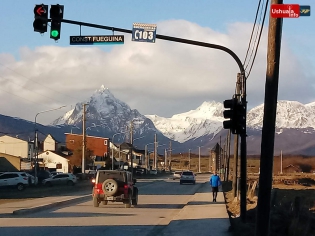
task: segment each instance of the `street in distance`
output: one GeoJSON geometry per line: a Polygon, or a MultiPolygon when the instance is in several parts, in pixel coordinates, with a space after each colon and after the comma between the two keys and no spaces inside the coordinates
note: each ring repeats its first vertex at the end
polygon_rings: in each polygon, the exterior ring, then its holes
{"type": "Polygon", "coordinates": [[[100,35],[96,36],[70,36],[70,45],[86,45],[105,44],[123,44],[124,42],[124,35],[100,35]]]}

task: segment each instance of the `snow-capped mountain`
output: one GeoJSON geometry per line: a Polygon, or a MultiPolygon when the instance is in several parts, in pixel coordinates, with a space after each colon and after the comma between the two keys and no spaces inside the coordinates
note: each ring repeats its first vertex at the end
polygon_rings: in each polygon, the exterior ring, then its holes
{"type": "Polygon", "coordinates": [[[173,140],[183,143],[191,139],[195,139],[201,137],[205,135],[210,135],[214,136],[222,130],[222,123],[224,119],[222,114],[224,109],[223,104],[213,101],[211,102],[205,102],[195,110],[179,114],[174,115],[170,118],[166,118],[155,115],[147,115],[146,117],[152,120],[156,128],[162,132],[165,136],[173,140]]]}
{"type": "MultiPolygon", "coordinates": [[[[194,140],[211,142],[214,138],[216,136],[223,132],[223,104],[212,101],[213,102],[205,102],[195,110],[175,115],[170,118],[166,118],[153,115],[147,115],[146,117],[150,118],[158,129],[166,136],[181,143],[194,140]]],[[[276,136],[284,132],[292,136],[292,131],[297,135],[298,133],[305,134],[315,134],[315,102],[304,105],[304,104],[294,101],[278,101],[277,107],[276,130],[276,136]]],[[[259,149],[259,140],[256,139],[261,135],[261,131],[263,123],[264,105],[262,104],[248,111],[247,116],[247,132],[252,134],[247,138],[257,144],[252,148],[259,149]]],[[[287,140],[291,139],[283,134],[282,136],[282,140],[287,140]]],[[[281,143],[281,139],[276,137],[279,144],[281,143]]],[[[287,146],[291,142],[287,142],[287,146]]]]}
{"type": "MultiPolygon", "coordinates": [[[[110,91],[110,90],[103,85],[97,90],[96,90],[88,100],[76,104],[75,108],[67,112],[62,116],[55,120],[51,125],[70,125],[74,127],[82,127],[83,104],[86,104],[86,127],[88,134],[95,135],[105,135],[111,137],[115,134],[121,133],[121,135],[116,136],[114,141],[118,142],[121,141],[129,141],[130,128],[131,120],[133,127],[133,136],[134,140],[147,137],[146,143],[148,143],[148,139],[153,140],[155,132],[159,137],[159,141],[169,142],[168,140],[160,131],[156,129],[152,121],[140,113],[136,109],[132,109],[125,103],[116,98],[110,91]]],[[[141,143],[142,139],[138,141],[141,143]]]]}

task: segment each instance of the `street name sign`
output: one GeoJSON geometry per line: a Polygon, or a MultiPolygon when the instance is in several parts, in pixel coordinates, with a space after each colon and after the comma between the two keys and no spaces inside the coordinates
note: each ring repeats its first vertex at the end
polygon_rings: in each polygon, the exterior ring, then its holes
{"type": "Polygon", "coordinates": [[[156,37],[156,28],[157,28],[156,24],[147,24],[137,23],[133,23],[132,36],[132,41],[144,42],[148,42],[155,43],[156,37]]]}
{"type": "Polygon", "coordinates": [[[96,36],[70,36],[70,45],[90,45],[109,44],[124,44],[124,35],[98,35],[96,36]]]}

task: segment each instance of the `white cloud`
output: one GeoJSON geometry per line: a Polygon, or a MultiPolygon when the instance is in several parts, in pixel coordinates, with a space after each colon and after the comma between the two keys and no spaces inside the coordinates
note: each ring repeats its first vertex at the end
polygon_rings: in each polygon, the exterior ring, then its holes
{"type": "MultiPolygon", "coordinates": [[[[72,106],[77,102],[85,100],[97,89],[103,84],[117,97],[132,107],[137,109],[143,114],[157,114],[161,116],[170,116],[177,113],[194,109],[204,101],[211,100],[222,101],[231,97],[234,92],[236,77],[239,69],[233,58],[226,53],[218,50],[158,40],[154,44],[148,43],[132,42],[130,35],[126,35],[124,45],[114,46],[109,52],[95,46],[83,47],[65,47],[49,46],[39,47],[34,50],[27,48],[20,48],[20,60],[15,60],[11,54],[0,54],[0,75],[1,85],[0,96],[1,114],[19,117],[32,120],[37,112],[67,104],[72,106]]],[[[226,33],[219,32],[184,20],[171,20],[158,23],[158,34],[180,37],[193,40],[222,45],[229,48],[235,52],[243,63],[252,26],[250,23],[235,23],[228,26],[226,33]]],[[[302,102],[313,101],[314,90],[308,77],[304,75],[301,65],[284,40],[281,51],[281,67],[279,89],[279,99],[296,100],[302,102]],[[302,95],[296,91],[303,91],[302,95]]],[[[267,34],[265,29],[252,73],[248,80],[248,99],[250,107],[263,103],[266,68],[267,34]]],[[[47,124],[66,110],[41,115],[40,122],[47,124]]]]}

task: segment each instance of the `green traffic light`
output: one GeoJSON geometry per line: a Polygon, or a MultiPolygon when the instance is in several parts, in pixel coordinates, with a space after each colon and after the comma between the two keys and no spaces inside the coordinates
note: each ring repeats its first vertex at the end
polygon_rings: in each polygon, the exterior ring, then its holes
{"type": "Polygon", "coordinates": [[[52,38],[53,37],[57,37],[59,35],[59,31],[57,30],[52,30],[51,33],[52,38]]]}

